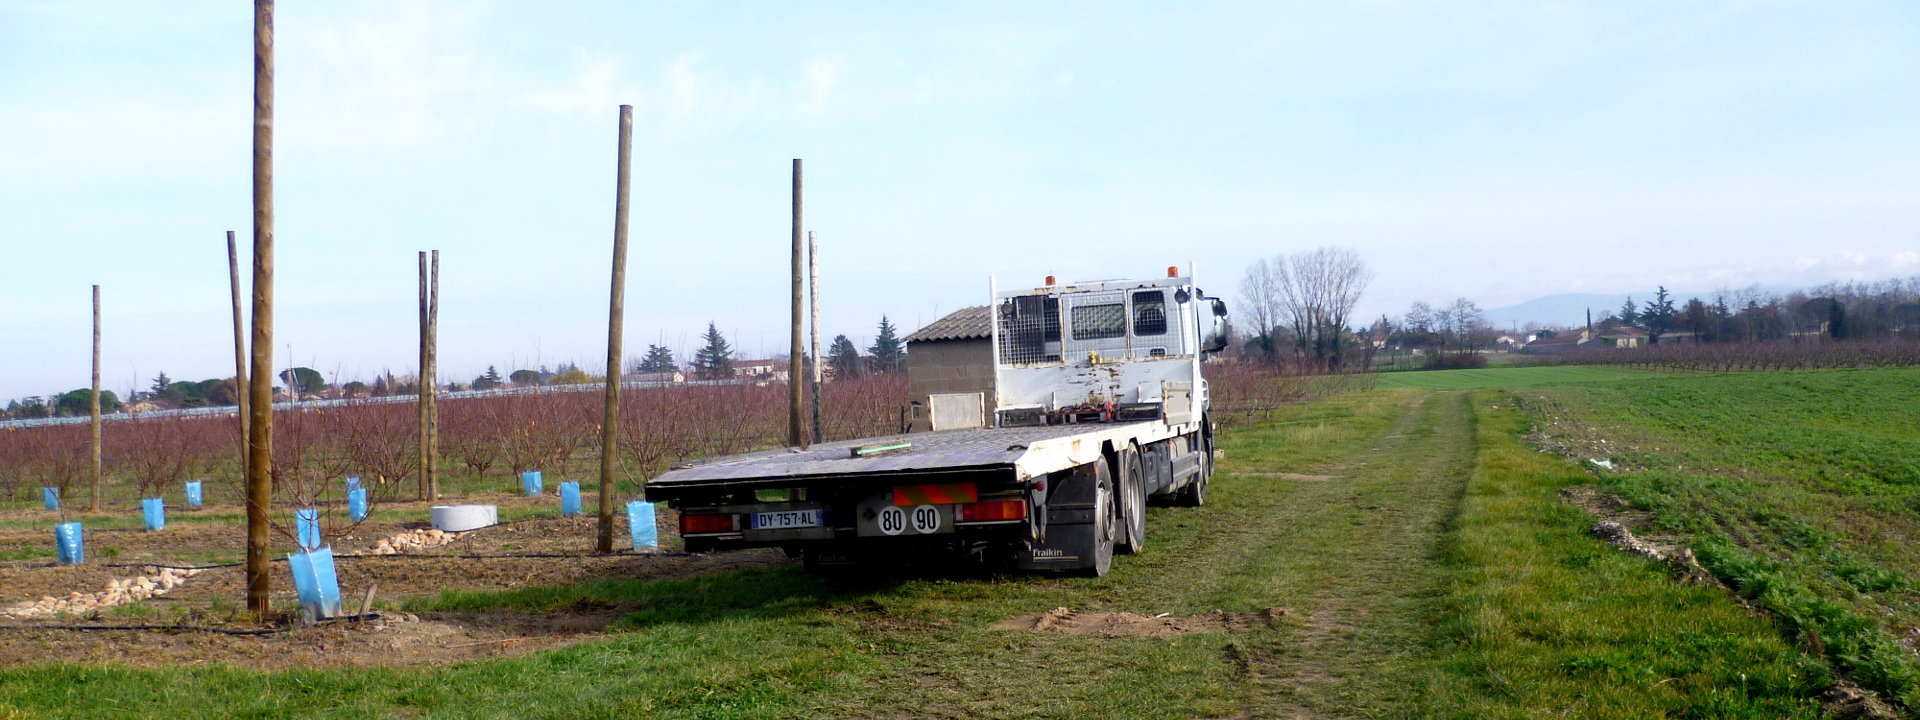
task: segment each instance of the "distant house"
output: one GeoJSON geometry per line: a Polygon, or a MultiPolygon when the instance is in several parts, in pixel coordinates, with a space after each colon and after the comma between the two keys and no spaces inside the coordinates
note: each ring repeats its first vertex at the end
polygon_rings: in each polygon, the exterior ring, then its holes
{"type": "Polygon", "coordinates": [[[1626,348],[1639,347],[1647,344],[1648,333],[1641,329],[1629,326],[1616,325],[1604,327],[1596,331],[1600,342],[1608,346],[1626,348]]]}
{"type": "Polygon", "coordinates": [[[1522,347],[1520,352],[1528,354],[1560,354],[1570,352],[1586,345],[1591,341],[1588,332],[1585,328],[1577,330],[1565,330],[1548,337],[1537,337],[1522,347]]]}
{"type": "Polygon", "coordinates": [[[630,382],[635,382],[647,385],[662,385],[685,382],[687,376],[681,371],[670,371],[668,372],[636,373],[626,376],[625,381],[630,382]]]}
{"type": "Polygon", "coordinates": [[[1498,336],[1495,340],[1495,344],[1500,350],[1507,351],[1511,351],[1517,346],[1524,343],[1512,335],[1503,335],[1498,336]]]}
{"type": "Polygon", "coordinates": [[[778,364],[772,359],[759,359],[757,360],[736,360],[732,362],[735,378],[759,383],[770,382],[784,382],[787,378],[787,371],[784,364],[778,364]]]}
{"type": "Polygon", "coordinates": [[[1558,354],[1584,348],[1597,347],[1631,348],[1646,345],[1648,333],[1638,328],[1608,323],[1598,328],[1583,328],[1560,331],[1552,337],[1536,337],[1521,348],[1521,352],[1529,354],[1558,354]]]}

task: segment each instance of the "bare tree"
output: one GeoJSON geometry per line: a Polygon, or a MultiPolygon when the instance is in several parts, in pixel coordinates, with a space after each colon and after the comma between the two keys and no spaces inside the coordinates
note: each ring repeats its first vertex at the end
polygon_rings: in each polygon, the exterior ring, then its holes
{"type": "Polygon", "coordinates": [[[1275,260],[1271,267],[1280,300],[1281,315],[1293,329],[1297,351],[1330,370],[1338,368],[1346,345],[1347,320],[1372,277],[1354,250],[1323,247],[1275,260]]]}
{"type": "Polygon", "coordinates": [[[1275,328],[1280,324],[1281,312],[1281,302],[1279,285],[1276,275],[1276,265],[1281,273],[1285,272],[1284,260],[1277,259],[1272,265],[1265,259],[1259,259],[1248,268],[1241,284],[1241,311],[1238,316],[1244,319],[1255,335],[1252,340],[1261,345],[1269,356],[1278,349],[1273,341],[1275,328]]]}

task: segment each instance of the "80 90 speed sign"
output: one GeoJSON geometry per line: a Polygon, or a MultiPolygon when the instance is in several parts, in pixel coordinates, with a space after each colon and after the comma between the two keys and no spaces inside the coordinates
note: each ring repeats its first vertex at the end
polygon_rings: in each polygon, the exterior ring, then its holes
{"type": "Polygon", "coordinates": [[[928,505],[921,505],[908,508],[890,505],[879,509],[875,522],[881,533],[887,535],[900,535],[910,530],[915,534],[929,534],[938,533],[944,525],[940,507],[928,505]]]}
{"type": "Polygon", "coordinates": [[[953,532],[953,506],[928,504],[908,506],[895,506],[883,496],[863,503],[857,514],[858,534],[862,536],[891,536],[939,534],[953,532]]]}

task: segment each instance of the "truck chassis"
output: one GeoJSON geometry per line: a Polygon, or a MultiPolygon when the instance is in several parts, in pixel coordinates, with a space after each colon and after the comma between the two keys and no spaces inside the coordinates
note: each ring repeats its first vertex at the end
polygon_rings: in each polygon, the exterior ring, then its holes
{"type": "Polygon", "coordinates": [[[1110,568],[1113,554],[1138,551],[1145,543],[1144,511],[1151,497],[1190,507],[1204,503],[1211,470],[1211,427],[1204,421],[1170,425],[1162,420],[953,430],[821,444],[805,450],[779,450],[724,457],[676,468],[648,482],[646,494],[650,501],[666,501],[681,512],[681,534],[689,551],[781,546],[804,558],[809,568],[824,569],[934,552],[979,558],[1024,569],[1078,570],[1101,576],[1110,568]],[[859,457],[855,451],[901,445],[906,447],[859,457]]]}

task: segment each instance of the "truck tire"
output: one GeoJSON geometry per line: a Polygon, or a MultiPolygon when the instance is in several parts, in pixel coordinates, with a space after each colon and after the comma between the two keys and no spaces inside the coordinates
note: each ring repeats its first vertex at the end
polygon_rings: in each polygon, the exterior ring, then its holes
{"type": "Polygon", "coordinates": [[[1176,493],[1175,504],[1185,507],[1199,507],[1205,505],[1207,485],[1213,472],[1213,451],[1211,433],[1204,430],[1198,434],[1198,452],[1202,454],[1201,471],[1176,493]]]}
{"type": "Polygon", "coordinates": [[[1088,551],[1090,565],[1082,570],[1088,577],[1103,577],[1110,571],[1115,547],[1115,537],[1121,533],[1118,521],[1119,515],[1113,475],[1105,458],[1094,461],[1096,483],[1094,503],[1094,522],[1092,547],[1088,551]]]}
{"type": "Polygon", "coordinates": [[[1144,549],[1146,538],[1145,520],[1146,502],[1146,477],[1144,464],[1138,450],[1132,446],[1119,451],[1118,460],[1119,475],[1117,484],[1121,504],[1120,509],[1123,521],[1123,531],[1115,549],[1122,554],[1132,554],[1144,549]]]}

